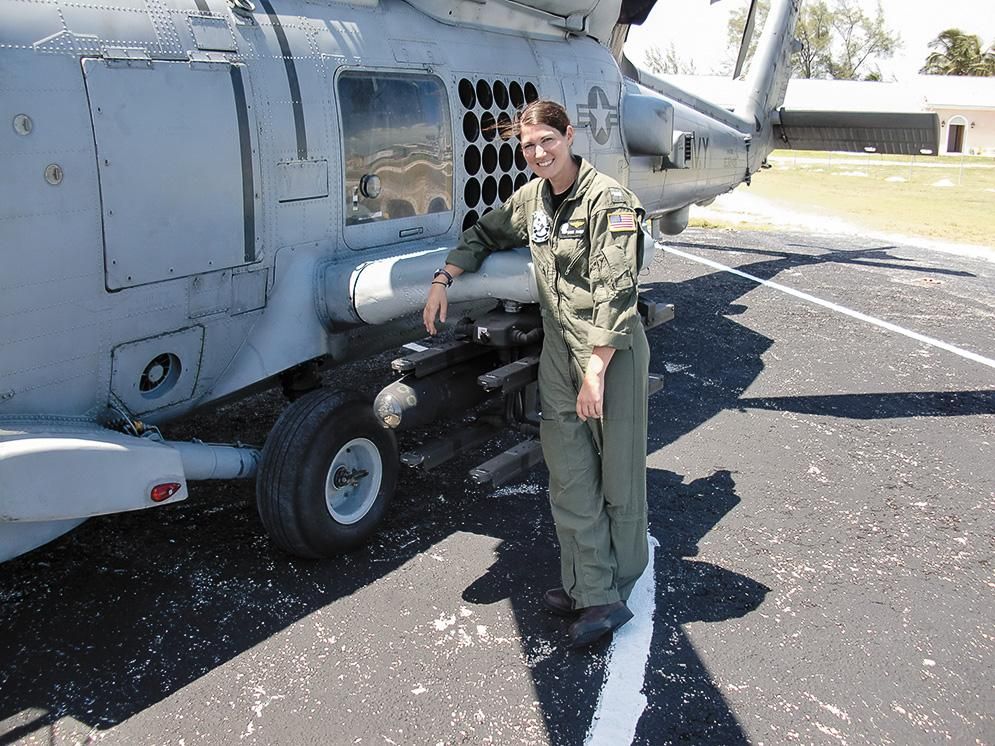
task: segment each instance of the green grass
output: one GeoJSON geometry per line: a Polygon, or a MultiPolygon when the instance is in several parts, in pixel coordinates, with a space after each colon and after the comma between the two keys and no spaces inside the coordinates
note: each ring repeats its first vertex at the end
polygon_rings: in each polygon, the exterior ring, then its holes
{"type": "Polygon", "coordinates": [[[907,165],[911,160],[918,164],[958,164],[962,161],[966,164],[986,165],[995,167],[995,157],[989,156],[962,154],[938,156],[916,156],[910,159],[910,156],[893,154],[833,152],[785,149],[772,151],[771,158],[813,158],[825,161],[829,159],[834,160],[854,160],[866,163],[868,160],[891,161],[907,165]]]}
{"type": "Polygon", "coordinates": [[[710,217],[708,218],[696,217],[692,214],[688,222],[688,226],[693,228],[714,229],[727,229],[761,231],[774,231],[780,227],[770,223],[752,222],[745,224],[741,221],[737,220],[724,220],[720,218],[710,217]]]}
{"type": "Polygon", "coordinates": [[[773,167],[756,174],[750,190],[758,195],[785,206],[820,215],[837,216],[872,229],[982,245],[995,245],[995,159],[988,157],[916,157],[789,151],[775,151],[770,158],[773,167]]]}

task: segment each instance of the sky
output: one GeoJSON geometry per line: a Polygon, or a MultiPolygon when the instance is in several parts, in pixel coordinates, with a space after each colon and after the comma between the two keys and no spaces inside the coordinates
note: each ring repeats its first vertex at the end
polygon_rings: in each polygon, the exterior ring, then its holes
{"type": "MultiPolygon", "coordinates": [[[[727,20],[731,11],[748,5],[748,0],[722,0],[711,5],[708,0],[659,0],[645,24],[631,27],[625,53],[637,66],[642,66],[646,49],[654,44],[666,51],[673,42],[678,57],[685,62],[693,60],[697,74],[716,74],[720,65],[734,57],[736,50],[729,50],[726,41],[727,20]]],[[[886,24],[901,35],[903,45],[892,58],[877,62],[886,80],[906,80],[916,75],[930,51],[927,44],[942,30],[953,27],[980,37],[984,48],[995,42],[995,0],[880,0],[886,24]]],[[[877,0],[856,0],[869,15],[876,12],[877,0]]]]}

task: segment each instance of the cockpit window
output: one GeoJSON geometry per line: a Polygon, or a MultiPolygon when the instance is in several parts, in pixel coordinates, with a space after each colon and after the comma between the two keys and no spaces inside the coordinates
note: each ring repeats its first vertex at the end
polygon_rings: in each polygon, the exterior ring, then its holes
{"type": "Polygon", "coordinates": [[[345,221],[347,226],[358,225],[443,213],[451,214],[453,203],[453,149],[450,116],[446,92],[441,80],[424,75],[351,71],[339,76],[338,89],[344,138],[345,174],[345,221]]]}

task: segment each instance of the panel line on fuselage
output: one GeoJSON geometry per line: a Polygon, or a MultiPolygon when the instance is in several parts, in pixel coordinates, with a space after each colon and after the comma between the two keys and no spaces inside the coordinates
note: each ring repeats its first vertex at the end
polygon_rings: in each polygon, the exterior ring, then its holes
{"type": "Polygon", "coordinates": [[[308,156],[306,132],[303,112],[301,90],[295,63],[286,33],[278,16],[269,0],[260,0],[270,20],[278,41],[286,70],[291,97],[297,144],[297,155],[300,160],[306,160],[308,156]]]}
{"type": "Polygon", "coordinates": [[[240,66],[232,65],[231,73],[238,127],[241,162],[244,224],[244,258],[246,262],[256,262],[253,167],[251,148],[250,131],[245,91],[240,66]]]}

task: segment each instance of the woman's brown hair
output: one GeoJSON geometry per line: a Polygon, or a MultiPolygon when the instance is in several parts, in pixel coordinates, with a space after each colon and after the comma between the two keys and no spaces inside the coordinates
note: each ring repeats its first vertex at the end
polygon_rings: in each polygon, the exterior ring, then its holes
{"type": "Polygon", "coordinates": [[[567,127],[571,125],[570,119],[564,107],[556,102],[548,100],[538,100],[528,104],[520,109],[513,120],[500,125],[500,135],[506,139],[519,136],[522,126],[533,125],[543,125],[551,127],[559,131],[561,135],[566,135],[567,127]]]}

